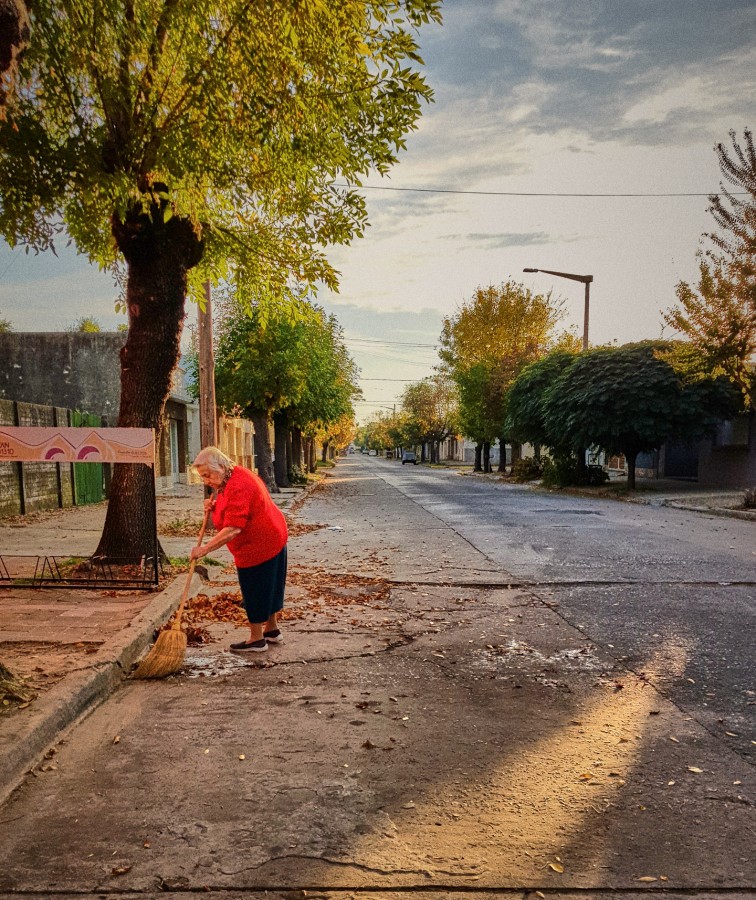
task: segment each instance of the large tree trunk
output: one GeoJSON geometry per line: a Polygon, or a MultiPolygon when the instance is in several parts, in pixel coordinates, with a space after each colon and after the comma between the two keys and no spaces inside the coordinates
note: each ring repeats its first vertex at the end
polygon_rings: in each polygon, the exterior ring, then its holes
{"type": "MultiPolygon", "coordinates": [[[[202,243],[192,224],[186,219],[175,216],[163,221],[166,204],[154,201],[149,216],[141,212],[141,205],[128,213],[123,221],[113,216],[112,233],[128,265],[126,296],[129,324],[127,341],[121,352],[121,392],[118,427],[153,428],[158,438],[162,429],[165,403],[170,393],[172,375],[178,360],[187,286],[187,272],[201,260],[202,243]]],[[[155,536],[154,507],[154,473],[148,466],[139,464],[115,464],[105,524],[95,555],[137,561],[143,556],[152,556],[155,536]]]]}
{"type": "Polygon", "coordinates": [[[506,474],[506,440],[502,436],[499,440],[499,455],[498,472],[506,474]]]}
{"type": "Polygon", "coordinates": [[[286,456],[287,474],[291,482],[293,475],[293,469],[294,465],[293,454],[293,444],[292,429],[287,427],[286,438],[286,456]]]}
{"type": "Polygon", "coordinates": [[[274,426],[274,439],[275,443],[274,460],[274,467],[275,481],[279,488],[289,488],[291,485],[288,477],[287,454],[287,438],[288,426],[286,414],[274,414],[273,418],[274,426]]]}
{"type": "Polygon", "coordinates": [[[268,417],[266,413],[260,412],[250,412],[249,417],[253,423],[256,458],[258,474],[272,494],[279,492],[274,475],[272,456],[269,436],[268,417]]]}
{"type": "Polygon", "coordinates": [[[308,470],[310,474],[314,474],[317,470],[317,452],[316,441],[314,437],[310,437],[308,440],[308,470]]]}
{"type": "Polygon", "coordinates": [[[302,456],[303,449],[302,432],[298,427],[294,426],[291,430],[292,460],[292,465],[301,471],[305,469],[302,456]]]}
{"type": "Polygon", "coordinates": [[[16,89],[15,79],[18,56],[29,43],[30,35],[30,21],[27,7],[23,0],[0,0],[0,73],[5,73],[0,82],[0,120],[5,120],[5,106],[9,98],[16,89]]]}
{"type": "Polygon", "coordinates": [[[324,464],[328,461],[328,451],[330,442],[327,440],[322,443],[321,459],[324,464]]]}
{"type": "Polygon", "coordinates": [[[628,477],[627,484],[629,490],[635,490],[636,486],[636,469],[637,451],[633,452],[626,452],[625,454],[628,471],[628,477]]]}
{"type": "Polygon", "coordinates": [[[474,472],[483,472],[482,461],[482,454],[483,446],[482,442],[478,442],[475,447],[474,468],[474,472]]]}
{"type": "Polygon", "coordinates": [[[491,473],[492,470],[490,460],[490,452],[491,446],[490,441],[483,441],[483,473],[491,473]]]}

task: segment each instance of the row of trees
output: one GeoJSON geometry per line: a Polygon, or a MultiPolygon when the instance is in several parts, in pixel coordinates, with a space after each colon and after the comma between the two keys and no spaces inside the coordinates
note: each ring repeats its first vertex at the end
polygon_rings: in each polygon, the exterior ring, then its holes
{"type": "MultiPolygon", "coordinates": [[[[306,469],[315,470],[315,444],[321,444],[324,461],[331,445],[338,449],[346,447],[354,436],[353,400],[359,395],[358,370],[344,346],[342,330],[335,317],[326,315],[322,309],[302,299],[271,305],[256,303],[249,309],[240,308],[233,291],[219,307],[222,313],[216,327],[217,336],[215,380],[217,405],[228,414],[236,413],[254,422],[258,471],[273,492],[287,486],[306,469]],[[274,427],[275,453],[271,454],[268,436],[270,422],[274,427]]],[[[195,353],[190,361],[195,374],[194,385],[198,390],[197,358],[195,353]]]]}
{"type": "Polygon", "coordinates": [[[378,413],[360,429],[358,440],[361,445],[379,451],[392,448],[409,448],[420,447],[422,461],[436,462],[439,458],[440,443],[450,436],[458,433],[458,399],[454,384],[442,373],[406,386],[401,398],[399,410],[390,415],[378,413]]]}

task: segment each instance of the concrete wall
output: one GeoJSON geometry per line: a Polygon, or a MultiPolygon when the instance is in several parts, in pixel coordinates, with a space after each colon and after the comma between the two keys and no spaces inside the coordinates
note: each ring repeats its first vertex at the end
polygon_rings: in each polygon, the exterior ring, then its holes
{"type": "Polygon", "coordinates": [[[106,417],[113,426],[117,419],[120,396],[120,370],[119,353],[126,340],[126,334],[118,332],[86,333],[11,332],[0,334],[0,398],[42,405],[63,407],[97,414],[106,417]]]}

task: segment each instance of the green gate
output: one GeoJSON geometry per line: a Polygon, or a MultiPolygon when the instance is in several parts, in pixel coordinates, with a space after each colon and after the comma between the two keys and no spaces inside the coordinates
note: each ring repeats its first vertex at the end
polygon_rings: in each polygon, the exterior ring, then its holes
{"type": "MultiPolygon", "coordinates": [[[[75,494],[75,505],[82,505],[92,503],[97,503],[105,499],[103,463],[73,463],[75,494]]],[[[71,411],[69,424],[73,427],[85,427],[90,426],[97,427],[102,425],[101,417],[93,414],[84,413],[77,411],[71,411]]]]}

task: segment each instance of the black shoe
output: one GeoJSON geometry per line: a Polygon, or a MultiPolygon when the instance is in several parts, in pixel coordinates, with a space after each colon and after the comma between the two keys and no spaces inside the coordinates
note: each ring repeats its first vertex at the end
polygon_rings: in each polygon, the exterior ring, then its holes
{"type": "Polygon", "coordinates": [[[234,651],[247,652],[264,652],[268,650],[267,642],[262,638],[261,640],[249,643],[250,642],[241,642],[230,645],[230,649],[234,651]]]}
{"type": "Polygon", "coordinates": [[[280,630],[276,628],[275,630],[264,632],[264,638],[268,643],[272,643],[277,644],[283,643],[284,639],[280,630]]]}

